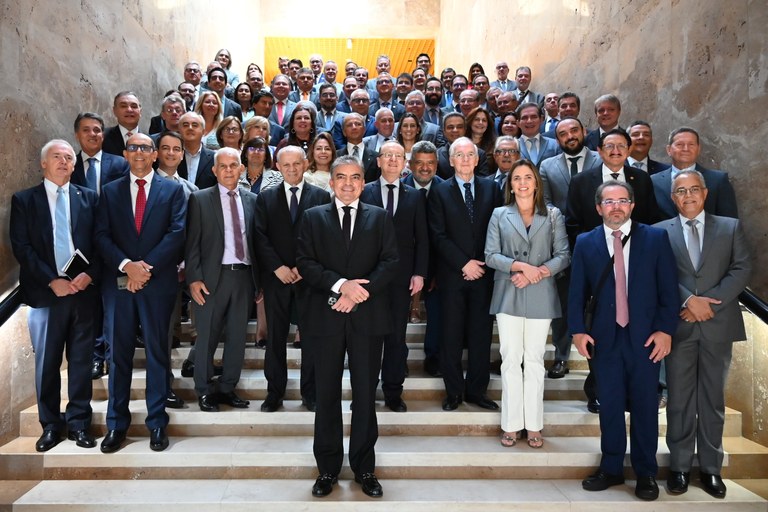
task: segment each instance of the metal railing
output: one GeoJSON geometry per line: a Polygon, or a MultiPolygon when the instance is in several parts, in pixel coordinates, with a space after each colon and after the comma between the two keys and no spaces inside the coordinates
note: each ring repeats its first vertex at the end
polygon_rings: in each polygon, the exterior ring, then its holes
{"type": "Polygon", "coordinates": [[[22,305],[20,289],[17,285],[0,304],[0,325],[3,325],[18,309],[22,305]]]}

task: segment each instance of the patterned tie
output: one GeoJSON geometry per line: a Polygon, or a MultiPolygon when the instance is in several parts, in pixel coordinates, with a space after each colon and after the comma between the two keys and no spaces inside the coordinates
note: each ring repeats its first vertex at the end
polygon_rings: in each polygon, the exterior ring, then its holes
{"type": "Polygon", "coordinates": [[[138,191],[136,199],[135,210],[135,224],[137,233],[140,234],[141,232],[143,217],[146,205],[146,193],[144,187],[146,180],[142,179],[137,179],[136,184],[138,187],[138,191]]]}
{"type": "Polygon", "coordinates": [[[622,236],[622,232],[618,230],[612,232],[614,239],[613,243],[615,267],[615,278],[616,284],[615,288],[616,312],[616,323],[622,327],[626,327],[629,321],[628,304],[626,280],[626,274],[623,248],[621,240],[622,236]]]}
{"type": "Polygon", "coordinates": [[[538,154],[537,143],[536,145],[537,140],[534,138],[529,138],[528,137],[527,142],[529,146],[529,155],[534,163],[538,162],[538,154]]]}
{"type": "Polygon", "coordinates": [[[645,170],[644,167],[644,162],[639,161],[635,161],[634,165],[632,166],[640,170],[645,170]]]}
{"type": "Polygon", "coordinates": [[[395,184],[387,184],[386,187],[388,188],[386,209],[390,217],[394,217],[394,194],[395,184]]]}
{"type": "Polygon", "coordinates": [[[578,160],[582,157],[579,156],[575,157],[566,158],[571,162],[570,167],[570,173],[571,177],[574,177],[578,172],[578,166],[577,164],[578,160]]]}
{"type": "Polygon", "coordinates": [[[230,199],[230,211],[232,219],[233,232],[235,249],[235,255],[238,260],[244,261],[245,252],[243,242],[242,231],[236,199],[237,192],[233,190],[227,192],[230,199]]]}
{"type": "Polygon", "coordinates": [[[473,195],[471,189],[471,183],[464,183],[463,185],[465,190],[464,195],[465,203],[470,219],[473,224],[474,221],[474,200],[473,195]]]}
{"type": "Polygon", "coordinates": [[[296,194],[299,189],[294,186],[289,189],[292,195],[290,201],[290,214],[292,223],[295,223],[296,219],[298,215],[298,199],[296,194]]]}
{"type": "Polygon", "coordinates": [[[343,206],[342,208],[344,211],[342,222],[342,229],[347,250],[349,249],[351,238],[351,214],[352,206],[343,206]]]}
{"type": "Polygon", "coordinates": [[[353,145],[353,151],[352,156],[360,160],[360,154],[359,156],[360,151],[359,150],[359,146],[355,145],[354,147],[353,145]]]}
{"type": "Polygon", "coordinates": [[[69,223],[67,218],[68,200],[65,191],[62,187],[57,187],[57,196],[55,208],[55,219],[56,225],[54,233],[54,247],[55,259],[57,270],[61,271],[71,257],[70,244],[70,236],[69,223]]]}
{"type": "Polygon", "coordinates": [[[697,227],[698,221],[695,219],[691,219],[686,222],[691,231],[688,240],[688,251],[690,259],[694,269],[698,269],[701,255],[699,233],[697,227]]]}
{"type": "Polygon", "coordinates": [[[87,161],[89,165],[86,174],[86,187],[90,189],[98,192],[97,178],[97,174],[95,165],[96,159],[94,158],[88,158],[87,161]]]}

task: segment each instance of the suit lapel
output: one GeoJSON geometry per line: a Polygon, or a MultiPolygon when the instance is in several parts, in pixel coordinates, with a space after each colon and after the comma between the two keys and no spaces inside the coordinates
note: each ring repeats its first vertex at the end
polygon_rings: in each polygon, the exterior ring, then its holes
{"type": "Polygon", "coordinates": [[[683,228],[678,215],[672,219],[668,219],[667,231],[669,235],[670,243],[675,254],[685,255],[684,260],[692,270],[694,270],[691,264],[684,238],[683,228]]]}
{"type": "Polygon", "coordinates": [[[702,245],[702,248],[699,260],[699,269],[707,257],[712,250],[716,240],[718,239],[719,224],[717,220],[714,216],[705,213],[704,237],[702,245]]]}
{"type": "Polygon", "coordinates": [[[238,190],[243,207],[244,219],[246,226],[246,237],[248,231],[247,226],[250,226],[253,221],[253,212],[252,203],[246,200],[245,195],[245,191],[238,187],[238,190]]]}
{"type": "Polygon", "coordinates": [[[379,180],[377,180],[371,183],[372,200],[370,203],[383,208],[384,206],[382,201],[381,190],[381,184],[379,180]]]}
{"type": "Polygon", "coordinates": [[[36,189],[34,195],[34,200],[35,210],[40,213],[37,217],[36,222],[38,222],[42,231],[42,235],[46,243],[46,247],[50,248],[49,252],[53,255],[54,240],[53,235],[53,229],[51,217],[52,213],[49,205],[45,188],[42,182],[36,189]]]}
{"type": "Polygon", "coordinates": [[[353,254],[358,244],[358,240],[359,240],[368,220],[368,216],[369,212],[362,202],[358,202],[358,208],[353,227],[352,237],[347,254],[349,255],[353,254]]]}
{"type": "MultiPolygon", "coordinates": [[[[567,155],[563,155],[563,158],[556,159],[556,168],[560,174],[563,181],[567,186],[570,184],[571,177],[567,159],[567,155]]],[[[585,160],[583,169],[587,169],[585,160]]]]}
{"type": "Polygon", "coordinates": [[[209,194],[211,205],[211,209],[216,220],[216,223],[219,229],[221,240],[225,240],[225,232],[222,205],[218,185],[209,188],[210,192],[209,194]]]}
{"type": "Polygon", "coordinates": [[[75,241],[74,236],[76,232],[77,224],[79,216],[81,203],[80,201],[82,192],[70,183],[69,192],[71,236],[76,249],[78,244],[75,241]]]}
{"type": "Polygon", "coordinates": [[[471,221],[467,207],[464,198],[464,191],[459,188],[458,182],[454,177],[450,179],[452,179],[451,190],[452,195],[454,195],[454,199],[458,204],[462,205],[461,210],[467,221],[471,225],[471,221]]]}
{"type": "Polygon", "coordinates": [[[527,234],[523,220],[516,205],[507,210],[507,216],[510,222],[514,228],[518,233],[524,240],[528,240],[528,234],[527,234]]]}
{"type": "Polygon", "coordinates": [[[162,194],[162,187],[164,186],[163,179],[155,171],[152,181],[148,197],[146,199],[146,205],[142,221],[142,230],[147,224],[150,218],[151,212],[155,204],[159,201],[158,197],[162,194]]]}

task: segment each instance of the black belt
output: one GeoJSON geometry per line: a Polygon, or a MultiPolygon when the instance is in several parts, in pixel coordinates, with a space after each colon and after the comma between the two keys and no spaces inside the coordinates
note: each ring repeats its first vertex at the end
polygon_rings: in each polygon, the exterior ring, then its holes
{"type": "Polygon", "coordinates": [[[240,264],[226,264],[222,265],[223,270],[224,269],[233,270],[248,270],[252,267],[249,265],[244,264],[238,263],[240,264]]]}

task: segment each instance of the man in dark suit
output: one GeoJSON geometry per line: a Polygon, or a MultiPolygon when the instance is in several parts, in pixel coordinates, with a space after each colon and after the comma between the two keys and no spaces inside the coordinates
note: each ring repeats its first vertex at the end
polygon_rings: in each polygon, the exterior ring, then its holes
{"type": "Polygon", "coordinates": [[[585,145],[591,150],[597,150],[601,138],[606,132],[620,128],[619,124],[619,120],[621,112],[621,103],[618,97],[612,94],[606,94],[597,98],[594,103],[594,108],[597,120],[598,127],[588,133],[585,139],[585,145]]]}
{"type": "Polygon", "coordinates": [[[680,215],[655,225],[667,231],[676,258],[679,278],[680,319],[672,339],[673,349],[666,361],[669,394],[667,440],[670,451],[670,473],[667,483],[668,492],[679,495],[687,491],[694,454],[698,453],[700,479],[706,492],[718,498],[725,498],[726,488],[720,475],[723,461],[722,441],[725,412],[725,381],[731,361],[733,342],[747,339],[738,296],[747,285],[751,269],[750,256],[739,220],[705,213],[704,207],[708,191],[704,178],[698,171],[686,170],[676,176],[670,193],[680,215]]]}
{"type": "MultiPolygon", "coordinates": [[[[73,173],[71,179],[71,183],[94,190],[98,195],[102,186],[128,174],[129,168],[127,161],[121,156],[112,155],[102,150],[104,138],[103,130],[104,126],[103,119],[97,114],[89,112],[79,113],[74,123],[75,136],[81,148],[80,152],[77,156],[73,173]],[[86,170],[84,162],[89,163],[86,170]]],[[[109,360],[111,349],[111,342],[105,337],[104,333],[100,333],[95,340],[91,373],[92,379],[97,379],[106,374],[105,360],[109,360]]]]}
{"type": "Polygon", "coordinates": [[[477,178],[473,172],[478,160],[477,148],[469,138],[461,137],[451,145],[451,163],[456,171],[455,176],[434,188],[430,193],[428,219],[431,238],[438,257],[436,281],[441,291],[443,322],[443,336],[440,351],[440,363],[447,394],[442,406],[445,411],[455,410],[462,403],[462,397],[468,402],[490,410],[498,410],[498,405],[486,397],[490,368],[490,350],[492,331],[492,318],[489,313],[494,273],[485,271],[484,253],[487,228],[493,209],[502,204],[501,192],[492,179],[477,178]],[[462,372],[462,349],[466,343],[469,351],[466,381],[462,372]]]}
{"type": "Polygon", "coordinates": [[[309,338],[312,346],[324,348],[315,353],[317,394],[317,407],[315,419],[314,452],[320,474],[312,490],[313,495],[320,497],[330,494],[343,462],[341,387],[345,353],[348,353],[353,399],[349,451],[349,461],[356,481],[361,483],[363,492],[372,497],[382,497],[382,489],[374,474],[375,464],[374,448],[378,435],[375,407],[375,393],[381,362],[383,337],[392,331],[391,318],[387,310],[389,303],[389,286],[397,274],[398,256],[394,227],[385,210],[359,201],[363,188],[363,170],[358,160],[352,157],[340,157],[332,164],[330,184],[336,196],[332,204],[313,208],[305,212],[298,241],[297,268],[309,288],[302,332],[303,339],[309,338]]]}
{"type": "Polygon", "coordinates": [[[377,161],[382,174],[379,179],[366,185],[361,198],[362,202],[385,208],[394,223],[399,255],[398,273],[390,288],[390,307],[393,323],[393,331],[385,338],[382,368],[382,386],[386,406],[394,412],[405,412],[408,408],[402,399],[403,383],[406,377],[408,349],[406,342],[406,333],[412,297],[422,290],[427,273],[429,252],[425,197],[410,186],[401,183],[400,177],[405,165],[405,152],[403,147],[395,141],[388,141],[382,146],[377,161]]]}
{"type": "Polygon", "coordinates": [[[637,120],[629,124],[628,133],[632,141],[631,150],[628,159],[628,164],[633,167],[646,171],[651,176],[660,172],[668,168],[669,164],[662,163],[651,159],[649,155],[653,142],[653,136],[650,124],[645,121],[637,120]]]}
{"type": "Polygon", "coordinates": [[[405,107],[396,101],[393,94],[394,88],[393,78],[387,71],[379,75],[375,80],[376,91],[379,96],[371,102],[369,109],[370,115],[375,115],[380,108],[388,108],[392,113],[397,123],[405,112],[405,107]]]}
{"type": "Polygon", "coordinates": [[[104,132],[103,150],[108,153],[119,156],[122,156],[125,149],[125,144],[128,138],[134,134],[139,132],[139,124],[141,116],[141,105],[135,93],[131,91],[121,91],[115,96],[113,104],[113,113],[118,121],[117,125],[109,128],[104,132]]]}
{"type": "Polygon", "coordinates": [[[716,170],[707,169],[696,163],[701,150],[699,135],[694,129],[687,127],[682,127],[672,131],[668,140],[667,153],[672,160],[672,167],[652,176],[654,190],[661,218],[672,218],[678,214],[669,193],[673,177],[682,170],[694,169],[702,174],[705,180],[708,192],[705,202],[705,210],[708,214],[738,218],[738,209],[734,190],[729,180],[727,172],[716,170]]]}
{"type": "Polygon", "coordinates": [[[157,147],[160,135],[164,131],[169,131],[180,132],[179,119],[186,111],[184,100],[176,91],[171,91],[164,99],[161,105],[161,113],[159,117],[160,121],[159,126],[155,127],[156,131],[150,130],[150,136],[157,147]]]}
{"type": "Polygon", "coordinates": [[[338,99],[337,109],[341,112],[348,113],[352,112],[350,101],[352,92],[358,89],[358,83],[354,76],[347,76],[342,83],[342,87],[343,95],[338,99]]]}
{"type": "MultiPolygon", "coordinates": [[[[432,77],[427,79],[425,86],[425,90],[424,94],[426,106],[424,114],[424,120],[438,126],[442,126],[442,118],[445,113],[441,108],[443,93],[443,88],[442,83],[437,77],[432,77]]],[[[399,122],[399,117],[397,119],[399,122]]]]}
{"type": "MultiPolygon", "coordinates": [[[[297,311],[298,326],[300,331],[304,314],[305,284],[296,266],[296,244],[304,212],[310,208],[331,202],[328,192],[305,182],[302,176],[308,164],[304,150],[295,146],[285,146],[278,155],[277,167],[283,176],[283,186],[269,188],[259,194],[256,204],[255,224],[256,249],[258,254],[267,320],[269,326],[265,359],[265,376],[267,380],[267,397],[260,407],[263,412],[274,412],[281,406],[287,383],[286,343],[293,311],[297,311]]],[[[310,342],[306,337],[301,346],[301,393],[303,406],[314,412],[316,401],[314,366],[310,342]]]]}
{"type": "Polygon", "coordinates": [[[137,321],[141,324],[147,361],[146,380],[147,427],[150,431],[150,449],[160,452],[169,446],[166,431],[169,418],[164,408],[168,392],[168,329],[178,287],[177,266],[182,260],[186,206],[183,188],[177,182],[163,178],[155,173],[152,166],[157,156],[152,140],[147,135],[137,134],[129,138],[124,155],[131,168],[129,175],[103,186],[100,198],[95,237],[104,262],[104,283],[105,304],[111,323],[107,328],[107,337],[113,341],[109,378],[109,401],[107,411],[107,434],[101,444],[102,453],[111,453],[122,448],[131,419],[129,406],[137,321]]]}
{"type": "Polygon", "coordinates": [[[249,310],[255,296],[253,291],[258,288],[258,272],[256,262],[254,223],[256,195],[238,188],[238,181],[243,168],[238,150],[223,148],[216,152],[214,170],[218,185],[192,194],[189,199],[185,253],[186,276],[195,314],[198,336],[195,346],[194,379],[200,409],[207,412],[218,411],[219,402],[237,408],[248,408],[249,402],[240,398],[235,391],[243,365],[249,310]],[[213,356],[224,329],[226,332],[222,376],[214,382],[213,356]]]}
{"type": "Polygon", "coordinates": [[[214,152],[204,147],[202,143],[202,138],[205,131],[205,121],[202,116],[194,112],[188,112],[181,116],[179,123],[184,144],[184,157],[177,170],[181,177],[188,180],[200,189],[208,188],[216,185],[217,181],[213,173],[214,152]]]}
{"type": "Polygon", "coordinates": [[[325,128],[326,131],[332,131],[336,122],[340,122],[346,115],[346,113],[338,111],[337,106],[337,91],[333,84],[323,83],[317,87],[318,90],[319,106],[315,124],[319,128],[325,128]]]}
{"type": "Polygon", "coordinates": [[[378,154],[380,148],[386,141],[393,140],[393,135],[395,124],[395,119],[391,110],[385,106],[376,111],[374,124],[378,133],[364,137],[363,141],[365,148],[374,153],[378,154]]]}
{"type": "Polygon", "coordinates": [[[370,182],[375,181],[380,175],[376,160],[377,154],[366,147],[363,142],[363,138],[365,131],[365,120],[360,114],[354,113],[349,113],[342,121],[344,136],[346,140],[346,144],[338,151],[338,156],[354,156],[360,161],[365,171],[365,181],[370,182]]]}
{"type": "Polygon", "coordinates": [[[312,69],[304,67],[299,70],[296,75],[296,81],[298,89],[289,93],[288,100],[297,103],[300,101],[309,101],[319,106],[319,100],[318,93],[312,89],[315,87],[314,75],[312,69]]]}
{"type": "MultiPolygon", "coordinates": [[[[567,211],[566,201],[572,177],[584,171],[600,167],[602,162],[598,154],[584,147],[585,128],[577,118],[564,118],[556,125],[556,136],[562,153],[541,162],[540,171],[544,193],[545,202],[557,207],[562,213],[567,211]]],[[[556,283],[563,313],[561,318],[552,319],[552,341],[555,348],[555,361],[548,371],[548,376],[554,379],[563,378],[569,371],[567,364],[570,356],[571,348],[571,339],[567,331],[567,300],[570,277],[570,266],[557,276],[556,283]]]]}
{"type": "Polygon", "coordinates": [[[35,380],[39,420],[44,432],[34,446],[38,452],[48,451],[61,441],[66,430],[69,438],[85,449],[95,447],[95,439],[90,432],[92,387],[90,373],[94,340],[101,328],[101,303],[98,286],[90,286],[99,276],[101,266],[92,240],[98,197],[94,191],[69,183],[75,160],[74,150],[66,141],[54,139],[46,144],[40,152],[44,182],[12,195],[10,237],[13,253],[20,265],[20,288],[23,302],[29,306],[28,321],[35,358],[35,380]],[[65,349],[67,354],[68,398],[65,414],[61,414],[61,365],[65,349]],[[75,250],[80,251],[90,264],[66,273],[64,267],[75,250]]]}
{"type": "MultiPolygon", "coordinates": [[[[449,153],[451,144],[464,135],[466,131],[466,121],[463,115],[458,112],[453,112],[443,116],[442,132],[446,143],[445,145],[437,148],[438,169],[437,174],[441,179],[446,180],[450,178],[454,175],[454,170],[451,162],[449,153]]],[[[478,148],[478,162],[473,172],[475,176],[486,176],[489,174],[487,156],[484,150],[478,148]]]]}
{"type": "Polygon", "coordinates": [[[231,116],[235,117],[241,121],[243,116],[241,106],[236,102],[232,100],[225,95],[225,89],[227,85],[227,77],[226,72],[223,68],[215,67],[208,70],[207,74],[208,78],[208,85],[211,90],[217,93],[222,103],[223,113],[224,118],[231,116]]]}
{"type": "Polygon", "coordinates": [[[518,109],[518,123],[522,133],[519,139],[519,147],[522,159],[526,159],[531,161],[538,167],[543,160],[554,156],[560,153],[560,148],[555,140],[542,136],[540,132],[540,128],[542,121],[542,117],[540,107],[534,103],[527,102],[521,105],[518,109]]]}
{"type": "MultiPolygon", "coordinates": [[[[353,91],[350,99],[352,112],[360,115],[363,120],[363,124],[364,128],[363,137],[376,134],[375,117],[369,113],[370,98],[367,90],[363,89],[358,89],[353,91]]],[[[344,122],[345,117],[335,121],[332,131],[335,147],[339,150],[345,147],[348,142],[344,129],[344,122]]]]}
{"type": "Polygon", "coordinates": [[[629,410],[632,424],[630,431],[631,450],[630,459],[637,478],[635,493],[642,500],[655,500],[659,494],[655,479],[657,472],[658,417],[657,388],[659,377],[659,362],[668,355],[671,347],[671,335],[675,332],[679,307],[676,264],[666,231],[631,221],[630,216],[634,207],[632,189],[627,183],[612,180],[599,185],[594,201],[603,223],[594,229],[579,236],[574,249],[569,297],[568,326],[579,353],[591,360],[600,398],[601,462],[598,470],[582,482],[583,489],[590,491],[601,491],[624,482],[624,462],[627,442],[625,410],[629,410]],[[585,304],[592,294],[596,299],[593,320],[588,326],[584,318],[585,304]],[[601,277],[607,268],[606,279],[600,284],[601,277]]]}

